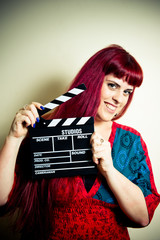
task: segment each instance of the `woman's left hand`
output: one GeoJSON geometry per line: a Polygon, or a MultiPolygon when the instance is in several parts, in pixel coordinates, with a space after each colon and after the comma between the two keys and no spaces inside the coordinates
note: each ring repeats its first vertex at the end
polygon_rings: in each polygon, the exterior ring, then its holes
{"type": "Polygon", "coordinates": [[[128,179],[116,169],[113,165],[113,161],[111,155],[111,147],[109,142],[104,140],[101,136],[96,133],[92,133],[94,134],[91,137],[91,141],[93,156],[93,160],[101,174],[104,176],[110,189],[114,195],[117,200],[118,203],[123,212],[133,221],[139,225],[136,226],[145,226],[149,223],[148,212],[146,205],[144,196],[140,188],[135,184],[128,179]]]}
{"type": "Polygon", "coordinates": [[[92,146],[93,160],[93,161],[97,166],[102,175],[106,176],[106,172],[107,172],[113,169],[113,163],[111,153],[111,147],[109,142],[104,140],[100,135],[94,132],[91,137],[91,139],[90,141],[92,146]]]}

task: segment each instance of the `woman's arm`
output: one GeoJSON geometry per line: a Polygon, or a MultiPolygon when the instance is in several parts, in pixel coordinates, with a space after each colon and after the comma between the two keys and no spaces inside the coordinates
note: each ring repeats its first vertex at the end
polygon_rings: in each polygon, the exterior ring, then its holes
{"type": "Polygon", "coordinates": [[[133,221],[142,227],[148,225],[149,221],[148,211],[147,208],[144,196],[141,190],[138,186],[133,183],[122,174],[114,168],[112,159],[111,154],[111,150],[110,143],[106,141],[105,140],[102,144],[101,139],[101,137],[94,133],[91,138],[93,157],[93,161],[96,163],[99,170],[106,180],[120,207],[123,212],[133,221]]]}
{"type": "Polygon", "coordinates": [[[12,188],[14,180],[14,173],[16,160],[19,148],[20,145],[22,140],[21,139],[17,139],[9,135],[6,138],[5,142],[0,152],[0,206],[3,205],[7,202],[8,198],[8,196],[12,188]]]}
{"type": "Polygon", "coordinates": [[[32,125],[33,127],[36,121],[37,121],[38,115],[37,108],[41,109],[41,104],[37,103],[33,103],[29,105],[24,109],[21,109],[16,115],[12,124],[8,135],[5,140],[4,144],[0,152],[0,205],[4,205],[7,201],[14,182],[14,175],[16,160],[20,145],[27,134],[28,131],[27,126],[32,125]]]}
{"type": "Polygon", "coordinates": [[[110,188],[117,200],[120,207],[125,214],[133,221],[139,225],[143,227],[148,225],[149,221],[149,217],[147,208],[144,196],[140,188],[129,180],[122,174],[113,167],[113,169],[109,171],[107,171],[104,175],[110,188]]]}

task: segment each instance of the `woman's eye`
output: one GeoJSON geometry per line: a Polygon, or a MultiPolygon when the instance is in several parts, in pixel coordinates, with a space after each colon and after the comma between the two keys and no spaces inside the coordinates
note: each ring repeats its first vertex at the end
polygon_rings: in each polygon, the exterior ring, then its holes
{"type": "Polygon", "coordinates": [[[116,89],[116,84],[112,83],[108,83],[108,86],[112,89],[116,89]]]}
{"type": "Polygon", "coordinates": [[[124,91],[125,95],[130,95],[132,92],[133,91],[127,90],[124,91]]]}

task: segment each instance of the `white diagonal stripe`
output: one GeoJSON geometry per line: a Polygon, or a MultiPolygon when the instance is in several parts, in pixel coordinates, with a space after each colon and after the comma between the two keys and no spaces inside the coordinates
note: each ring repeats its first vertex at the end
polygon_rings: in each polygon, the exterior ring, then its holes
{"type": "Polygon", "coordinates": [[[54,127],[63,119],[53,119],[48,126],[49,127],[54,127]]]}
{"type": "Polygon", "coordinates": [[[57,98],[55,99],[63,102],[69,101],[68,100],[72,98],[67,96],[62,95],[57,98]]]}
{"type": "Polygon", "coordinates": [[[74,88],[69,91],[67,92],[70,93],[77,95],[83,92],[85,90],[82,89],[74,88]]]}
{"type": "Polygon", "coordinates": [[[82,117],[78,122],[76,125],[83,125],[91,118],[89,117],[82,117]]]}
{"type": "Polygon", "coordinates": [[[76,118],[68,118],[63,124],[62,126],[70,126],[72,123],[76,118]]]}
{"type": "Polygon", "coordinates": [[[52,103],[48,102],[50,103],[48,103],[45,105],[44,106],[44,107],[49,109],[53,109],[58,106],[60,105],[52,103]]]}

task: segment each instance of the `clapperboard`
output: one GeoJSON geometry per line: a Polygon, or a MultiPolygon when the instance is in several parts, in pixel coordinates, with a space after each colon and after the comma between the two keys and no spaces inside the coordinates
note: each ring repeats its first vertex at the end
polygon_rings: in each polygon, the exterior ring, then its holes
{"type": "MultiPolygon", "coordinates": [[[[46,178],[63,177],[81,175],[93,174],[97,174],[97,169],[95,165],[92,160],[92,155],[90,143],[90,138],[94,130],[94,121],[93,117],[70,118],[64,119],[59,119],[45,120],[41,117],[39,123],[37,123],[35,128],[29,127],[30,140],[31,152],[32,176],[34,178],[46,178]]],[[[66,93],[57,98],[43,106],[46,108],[38,113],[40,116],[51,110],[86,90],[85,84],[82,84],[77,87],[72,89],[66,93]]]]}

